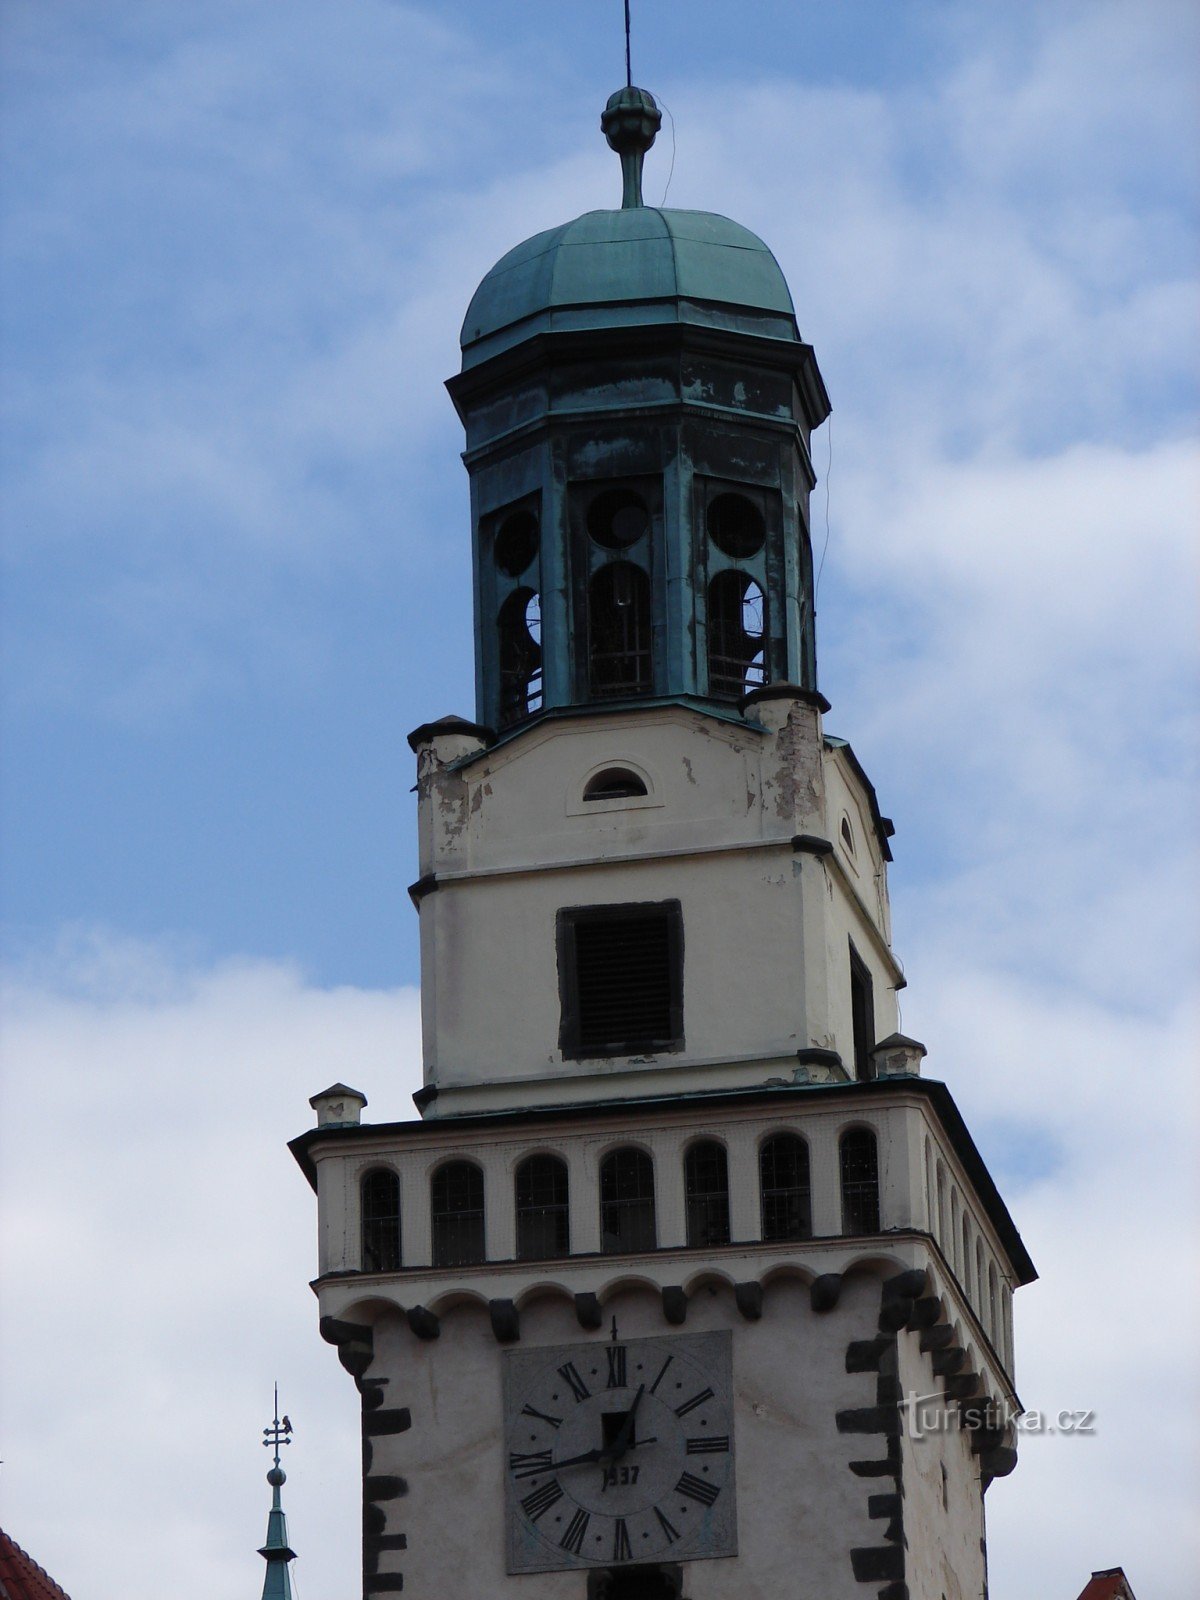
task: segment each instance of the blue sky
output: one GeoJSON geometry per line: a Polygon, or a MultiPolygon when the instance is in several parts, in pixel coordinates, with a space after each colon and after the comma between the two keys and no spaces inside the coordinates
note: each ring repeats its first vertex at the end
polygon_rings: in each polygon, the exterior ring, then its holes
{"type": "MultiPolygon", "coordinates": [[[[445,391],[467,298],[492,261],[526,234],[616,199],[617,169],[597,130],[599,108],[623,75],[619,3],[468,0],[453,9],[382,2],[12,3],[1,36],[7,201],[3,227],[5,706],[3,929],[9,957],[9,1082],[53,1110],[61,1163],[53,1184],[28,1141],[10,1151],[17,1283],[50,1324],[114,1295],[84,1373],[90,1446],[122,1489],[94,1515],[131,1529],[143,1568],[39,1510],[53,1463],[79,1453],[68,1408],[17,1409],[5,1470],[13,1531],[77,1593],[148,1595],[158,1534],[179,1533],[148,1433],[121,1423],[148,1363],[160,1403],[193,1420],[210,1482],[254,1436],[279,1363],[307,1399],[311,1477],[292,1485],[309,1534],[306,1600],[344,1588],[354,1545],[325,1526],[342,1469],[353,1490],[353,1397],[316,1334],[306,1288],[312,1205],[279,1151],[331,1076],[362,1084],[380,1117],[405,1115],[416,1068],[416,920],[403,889],[416,875],[409,729],[434,714],[472,711],[467,502],[458,425],[445,391]],[[216,1163],[228,1181],[180,1200],[193,1279],[161,1282],[153,1175],[216,1163]],[[254,1307],[257,1339],[247,1353],[215,1307],[254,1307]],[[141,1369],[122,1352],[121,1316],[152,1326],[141,1369]],[[53,1275],[81,1207],[93,1231],[53,1275]],[[205,1355],[179,1334],[213,1316],[205,1355]],[[129,1271],[127,1235],[137,1206],[140,1267],[129,1271]]],[[[1132,1477],[1165,1508],[1176,1491],[1146,1437],[1147,1335],[1103,1300],[1113,1261],[1141,1260],[1174,1341],[1193,1312],[1170,1239],[1148,1238],[1139,1215],[1183,1217],[1194,1029],[1197,170],[1196,11],[1183,0],[681,4],[635,2],[635,74],[673,113],[648,166],[647,197],[735,215],[779,255],[836,408],[817,448],[816,539],[829,535],[817,615],[821,683],[898,828],[892,886],[908,1030],[924,1038],[1002,1182],[1043,1276],[1017,1323],[1026,1401],[1096,1406],[1111,1419],[1087,1460],[1041,1441],[991,1499],[994,1595],[1076,1593],[1089,1568],[1124,1559],[1136,1588],[1182,1598],[1192,1558],[1154,1538],[1132,1477]],[[1105,1303],[1104,1359],[1073,1336],[1079,1306],[1105,1303]]],[[[220,1594],[257,1579],[259,1465],[243,1483],[192,1493],[186,1528],[198,1587],[220,1594]]],[[[48,1340],[48,1373],[76,1358],[48,1340]]]]}

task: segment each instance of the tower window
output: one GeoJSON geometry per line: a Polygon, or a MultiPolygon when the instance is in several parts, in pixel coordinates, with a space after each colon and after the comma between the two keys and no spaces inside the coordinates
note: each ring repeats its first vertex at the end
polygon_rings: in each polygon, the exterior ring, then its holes
{"type": "Polygon", "coordinates": [[[680,902],[671,902],[564,909],[558,917],[558,952],[561,1010],[560,1047],[567,1058],[622,1055],[679,1048],[682,1044],[683,939],[680,902]]]}
{"type": "Polygon", "coordinates": [[[968,1214],[964,1211],[962,1219],[962,1285],[965,1293],[970,1299],[971,1291],[971,1273],[972,1259],[970,1245],[970,1226],[968,1214]]]}
{"type": "Polygon", "coordinates": [[[644,570],[629,562],[615,561],[602,566],[591,578],[588,590],[588,653],[590,693],[597,698],[616,698],[650,693],[653,687],[649,577],[644,570]]]}
{"type": "Polygon", "coordinates": [[[516,1198],[517,1254],[519,1259],[548,1259],[566,1256],[569,1252],[568,1171],[565,1161],[551,1154],[529,1156],[517,1169],[515,1184],[516,1198]]]}
{"type": "Polygon", "coordinates": [[[614,551],[627,550],[645,536],[650,528],[650,516],[645,500],[631,489],[618,487],[602,491],[589,504],[586,521],[589,537],[602,548],[614,551]]]}
{"type": "Polygon", "coordinates": [[[871,1055],[875,1042],[873,988],[870,972],[851,943],[850,948],[850,980],[853,1052],[856,1077],[862,1081],[875,1077],[875,1064],[871,1055]]]}
{"type": "Polygon", "coordinates": [[[482,1263],[485,1259],[484,1186],[482,1170],[470,1161],[451,1161],[438,1168],[432,1177],[431,1190],[433,1261],[434,1266],[454,1266],[482,1263]]]}
{"type": "Polygon", "coordinates": [[[653,1164],[648,1154],[635,1148],[627,1147],[611,1152],[601,1163],[601,1248],[608,1253],[653,1250],[656,1246],[656,1232],[653,1164]]]}
{"type": "Polygon", "coordinates": [[[793,1240],[811,1237],[812,1229],[808,1147],[804,1140],[795,1134],[781,1133],[766,1140],[760,1148],[760,1183],[762,1218],[762,1236],[765,1241],[793,1240]]]}
{"type": "Polygon", "coordinates": [[[626,768],[615,767],[606,769],[589,779],[583,791],[583,798],[585,802],[644,796],[648,793],[646,784],[640,776],[626,768]]]}
{"type": "Polygon", "coordinates": [[[730,1242],[730,1214],[727,1158],[724,1146],[715,1140],[704,1140],[692,1145],[688,1150],[685,1159],[685,1177],[687,1220],[687,1241],[689,1246],[723,1245],[730,1242]]]}
{"type": "Polygon", "coordinates": [[[493,548],[496,565],[507,575],[514,578],[520,577],[533,562],[539,548],[539,529],[536,517],[528,510],[518,510],[505,517],[496,531],[493,548]]]}
{"type": "Polygon", "coordinates": [[[530,588],[522,587],[512,592],[502,605],[499,615],[500,722],[506,726],[539,709],[542,702],[542,661],[540,603],[538,594],[530,588]]]}
{"type": "Polygon", "coordinates": [[[716,495],[707,507],[706,523],[709,536],[720,551],[733,559],[747,559],[757,554],[762,548],[765,541],[765,527],[762,515],[756,505],[744,495],[728,492],[716,495]]]}
{"type": "Polygon", "coordinates": [[[708,655],[709,691],[713,696],[739,698],[765,682],[764,633],[764,603],[762,590],[754,580],[743,573],[726,569],[713,579],[708,588],[708,655]]]}
{"type": "Polygon", "coordinates": [[[877,1143],[873,1132],[862,1128],[849,1131],[842,1137],[840,1149],[840,1165],[843,1233],[850,1235],[879,1233],[880,1223],[877,1143]]]}
{"type": "Polygon", "coordinates": [[[368,1272],[387,1272],[397,1270],[401,1264],[400,1215],[400,1191],[397,1173],[385,1168],[375,1168],[363,1174],[360,1189],[361,1211],[361,1269],[368,1272]]]}

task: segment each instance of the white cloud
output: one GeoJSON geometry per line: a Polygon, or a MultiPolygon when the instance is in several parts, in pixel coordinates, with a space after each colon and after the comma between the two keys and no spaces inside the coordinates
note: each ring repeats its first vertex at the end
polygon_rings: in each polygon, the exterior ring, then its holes
{"type": "Polygon", "coordinates": [[[416,993],[313,988],[291,967],[246,960],[199,967],[180,956],[97,935],[69,941],[50,964],[14,977],[7,992],[4,1096],[6,1526],[72,1594],[151,1596],[186,1551],[187,1588],[215,1596],[253,1592],[269,1497],[258,1440],[276,1377],[297,1430],[286,1502],[301,1557],[297,1577],[312,1600],[345,1593],[358,1569],[358,1397],[317,1331],[316,1302],[306,1285],[315,1272],[315,1200],[284,1144],[312,1123],[307,1097],[336,1079],[369,1086],[373,1119],[411,1116],[410,1092],[421,1081],[416,993]]]}

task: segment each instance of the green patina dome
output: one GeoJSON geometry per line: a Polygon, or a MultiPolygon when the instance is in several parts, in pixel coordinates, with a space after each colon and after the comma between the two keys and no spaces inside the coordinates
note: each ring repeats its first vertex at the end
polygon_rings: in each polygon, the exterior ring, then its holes
{"type": "Polygon", "coordinates": [[[798,340],[793,304],[783,273],[770,251],[754,233],[727,218],[706,212],[640,207],[594,211],[528,239],[502,257],[481,282],[470,303],[462,329],[463,365],[467,368],[538,333],[686,321],[798,340]]]}

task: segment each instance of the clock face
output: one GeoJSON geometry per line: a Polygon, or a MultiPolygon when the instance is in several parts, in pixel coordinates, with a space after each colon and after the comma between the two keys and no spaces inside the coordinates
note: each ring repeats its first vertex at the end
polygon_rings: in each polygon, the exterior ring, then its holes
{"type": "Polygon", "coordinates": [[[737,1553],[730,1332],[711,1333],[585,1343],[513,1351],[506,1354],[504,1470],[509,1573],[728,1556],[737,1553]]]}

